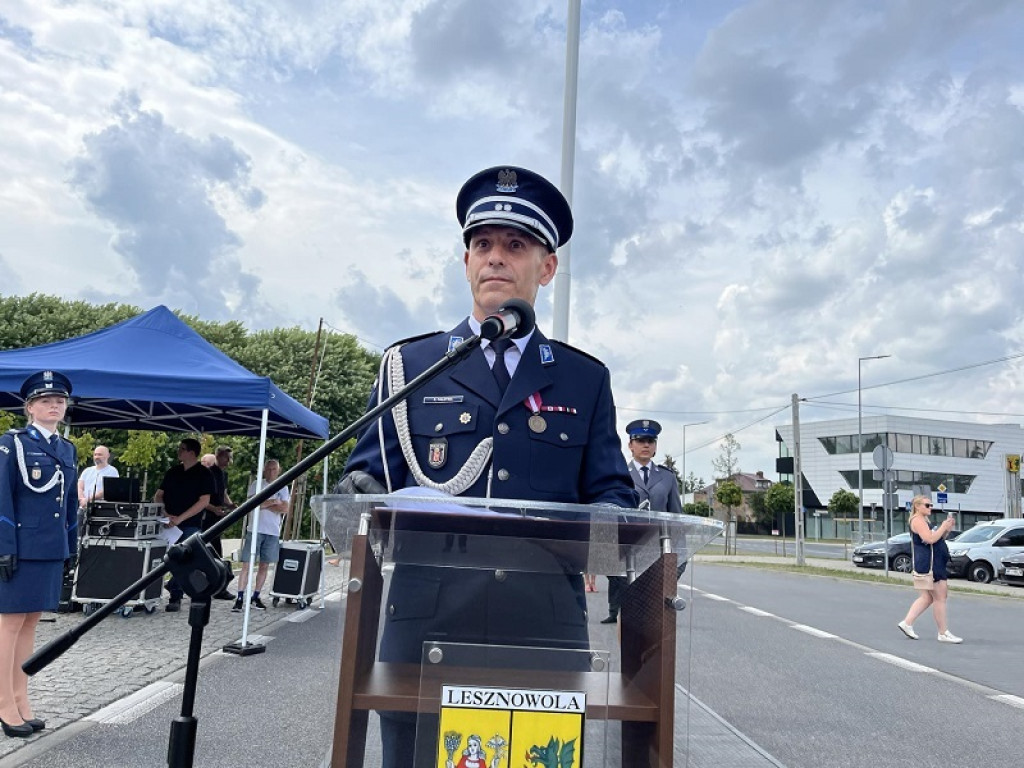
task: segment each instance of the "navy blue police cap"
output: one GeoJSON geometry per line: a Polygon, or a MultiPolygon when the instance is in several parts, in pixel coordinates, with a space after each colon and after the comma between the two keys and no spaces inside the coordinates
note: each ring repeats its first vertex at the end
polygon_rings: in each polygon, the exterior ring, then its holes
{"type": "Polygon", "coordinates": [[[646,437],[650,437],[656,439],[662,430],[661,424],[653,420],[644,419],[631,422],[626,426],[626,431],[630,439],[646,437]]]}
{"type": "Polygon", "coordinates": [[[457,217],[463,227],[464,241],[468,247],[471,230],[481,226],[490,225],[514,227],[533,235],[552,252],[569,241],[573,230],[573,218],[570,206],[558,188],[541,176],[529,170],[512,166],[498,166],[477,173],[464,184],[457,197],[456,206],[457,217]]]}
{"type": "Polygon", "coordinates": [[[66,397],[70,396],[72,389],[71,381],[61,373],[53,371],[40,371],[29,376],[23,383],[19,392],[26,402],[36,398],[53,395],[66,397]]]}

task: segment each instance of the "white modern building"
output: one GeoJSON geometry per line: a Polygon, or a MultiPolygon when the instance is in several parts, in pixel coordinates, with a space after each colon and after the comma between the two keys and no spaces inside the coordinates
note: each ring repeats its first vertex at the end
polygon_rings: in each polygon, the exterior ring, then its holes
{"type": "MultiPolygon", "coordinates": [[[[1024,449],[1024,430],[1019,424],[983,424],[945,421],[886,415],[863,416],[861,424],[862,449],[857,453],[858,418],[800,423],[801,466],[804,483],[804,505],[810,515],[823,515],[834,492],[842,488],[858,494],[858,455],[863,466],[862,481],[865,519],[882,520],[883,492],[881,479],[876,479],[873,452],[880,444],[892,450],[892,468],[899,504],[893,515],[893,532],[906,530],[905,504],[917,493],[930,493],[937,503],[940,491],[945,493],[944,510],[956,513],[958,528],[965,529],[982,520],[1021,515],[1020,455],[1024,449]]],[[[775,426],[779,450],[777,466],[781,481],[793,481],[792,424],[775,426]]],[[[830,534],[844,537],[849,531],[849,524],[832,520],[830,534]]]]}

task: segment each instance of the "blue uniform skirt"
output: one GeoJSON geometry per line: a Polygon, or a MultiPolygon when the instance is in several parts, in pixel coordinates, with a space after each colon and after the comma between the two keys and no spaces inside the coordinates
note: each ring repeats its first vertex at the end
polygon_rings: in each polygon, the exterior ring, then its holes
{"type": "Polygon", "coordinates": [[[14,576],[9,582],[0,582],[0,613],[30,613],[44,611],[56,611],[58,606],[63,576],[63,560],[19,560],[14,576]]]}

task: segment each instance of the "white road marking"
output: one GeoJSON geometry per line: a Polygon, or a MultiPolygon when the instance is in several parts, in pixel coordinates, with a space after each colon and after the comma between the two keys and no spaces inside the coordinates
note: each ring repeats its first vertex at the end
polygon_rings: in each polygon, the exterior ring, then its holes
{"type": "Polygon", "coordinates": [[[703,592],[704,596],[712,600],[724,602],[732,602],[731,599],[708,592],[703,592]]]}
{"type": "Polygon", "coordinates": [[[907,670],[921,672],[929,674],[938,674],[938,670],[922,665],[916,663],[891,654],[878,652],[868,652],[866,655],[907,670]]]}
{"type": "Polygon", "coordinates": [[[166,701],[179,695],[183,689],[183,684],[158,681],[85,717],[84,720],[105,724],[127,724],[132,722],[151,711],[166,701]]]}
{"type": "Polygon", "coordinates": [[[298,611],[297,611],[287,617],[287,621],[294,623],[302,623],[311,619],[319,615],[319,611],[308,608],[298,611]]]}
{"type": "Polygon", "coordinates": [[[740,606],[740,610],[751,614],[757,616],[773,618],[777,618],[774,614],[755,608],[748,606],[740,606]]]}
{"type": "Polygon", "coordinates": [[[791,628],[822,639],[835,639],[838,637],[831,633],[810,626],[799,624],[790,624],[791,628]]]}
{"type": "Polygon", "coordinates": [[[1024,709],[1024,698],[1009,694],[992,695],[989,698],[995,701],[1008,704],[1014,707],[1024,709]]]}

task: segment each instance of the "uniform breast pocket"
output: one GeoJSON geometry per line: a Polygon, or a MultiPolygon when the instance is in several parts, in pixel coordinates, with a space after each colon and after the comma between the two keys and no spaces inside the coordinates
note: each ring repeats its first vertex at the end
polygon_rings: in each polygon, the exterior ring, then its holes
{"type": "Polygon", "coordinates": [[[463,404],[425,404],[418,407],[409,409],[409,423],[410,431],[413,435],[424,437],[444,436],[456,434],[473,432],[478,429],[478,406],[473,404],[463,404]]]}
{"type": "Polygon", "coordinates": [[[552,492],[564,492],[576,489],[584,451],[587,441],[586,423],[575,414],[544,413],[545,429],[539,433],[530,429],[530,486],[538,490],[552,492]]]}

